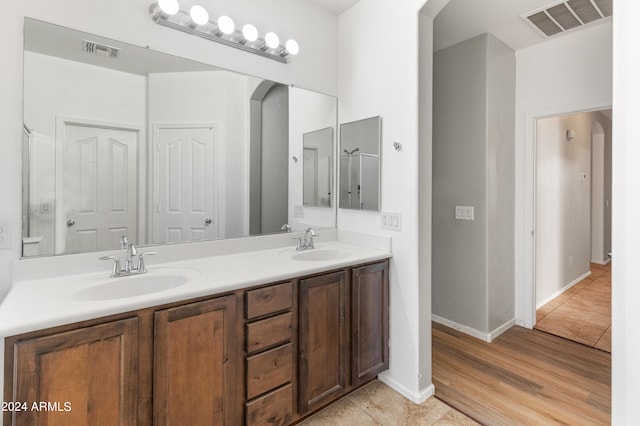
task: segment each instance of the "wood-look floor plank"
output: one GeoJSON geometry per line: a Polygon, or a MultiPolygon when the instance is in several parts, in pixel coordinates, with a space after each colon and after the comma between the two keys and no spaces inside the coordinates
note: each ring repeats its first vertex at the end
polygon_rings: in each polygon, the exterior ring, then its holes
{"type": "Polygon", "coordinates": [[[547,334],[518,327],[514,327],[489,344],[438,324],[433,324],[433,378],[437,397],[481,423],[491,425],[535,425],[539,424],[598,425],[610,423],[611,359],[610,354],[547,334]]]}

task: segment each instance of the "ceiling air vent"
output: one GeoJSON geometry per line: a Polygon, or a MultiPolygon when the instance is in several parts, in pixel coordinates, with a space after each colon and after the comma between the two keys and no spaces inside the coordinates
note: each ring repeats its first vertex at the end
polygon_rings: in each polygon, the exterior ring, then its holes
{"type": "Polygon", "coordinates": [[[83,40],[83,51],[87,53],[102,57],[117,58],[119,50],[118,48],[95,42],[88,40],[83,40]]]}
{"type": "Polygon", "coordinates": [[[551,37],[583,26],[612,16],[612,0],[568,0],[553,3],[544,7],[525,14],[520,17],[526,21],[545,37],[551,37]]]}

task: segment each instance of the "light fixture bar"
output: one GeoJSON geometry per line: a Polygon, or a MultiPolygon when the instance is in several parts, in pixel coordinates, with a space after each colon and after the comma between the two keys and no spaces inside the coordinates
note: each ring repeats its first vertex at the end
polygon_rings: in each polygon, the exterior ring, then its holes
{"type": "Polygon", "coordinates": [[[181,10],[170,16],[162,10],[157,3],[152,3],[149,9],[151,19],[157,24],[193,35],[228,46],[232,47],[270,59],[283,63],[288,63],[291,56],[297,54],[297,51],[288,52],[286,46],[279,45],[276,47],[272,48],[267,45],[264,39],[258,37],[255,41],[248,41],[243,38],[242,31],[235,30],[231,35],[226,35],[220,31],[218,26],[215,22],[209,21],[203,25],[195,25],[190,14],[181,10]]]}

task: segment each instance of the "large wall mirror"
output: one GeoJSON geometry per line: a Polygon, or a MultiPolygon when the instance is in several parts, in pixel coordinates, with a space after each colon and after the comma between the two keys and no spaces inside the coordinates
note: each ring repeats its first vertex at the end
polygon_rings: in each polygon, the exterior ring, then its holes
{"type": "MultiPolygon", "coordinates": [[[[293,155],[302,156],[304,134],[320,128],[335,127],[338,106],[334,97],[284,85],[37,20],[25,18],[24,73],[23,206],[23,256],[63,254],[120,248],[120,240],[125,234],[130,242],[145,245],[240,237],[280,232],[283,224],[302,223],[292,215],[295,205],[303,205],[303,169],[292,160],[293,155]]],[[[330,214],[307,216],[304,225],[335,227],[335,210],[330,214]]],[[[322,155],[329,157],[328,175],[333,174],[334,141],[322,155]]]]}
{"type": "Polygon", "coordinates": [[[380,157],[381,135],[381,117],[377,116],[340,125],[340,180],[339,207],[345,209],[368,210],[376,211],[380,210],[380,157]]]}

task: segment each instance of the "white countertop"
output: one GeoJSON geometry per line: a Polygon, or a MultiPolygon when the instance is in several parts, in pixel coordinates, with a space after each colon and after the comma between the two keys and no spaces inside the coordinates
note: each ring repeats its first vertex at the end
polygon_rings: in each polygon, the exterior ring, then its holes
{"type": "Polygon", "coordinates": [[[154,265],[149,257],[146,276],[161,275],[168,271],[183,270],[190,279],[186,284],[149,294],[109,300],[75,300],[73,295],[83,288],[110,280],[118,280],[124,278],[108,278],[108,266],[99,272],[27,280],[15,283],[0,306],[0,336],[4,337],[37,330],[131,311],[144,308],[271,283],[330,270],[379,260],[391,257],[390,251],[342,241],[329,241],[316,244],[316,250],[331,249],[342,250],[350,253],[349,257],[334,260],[304,261],[291,259],[296,252],[293,247],[282,247],[177,261],[154,265]]]}

